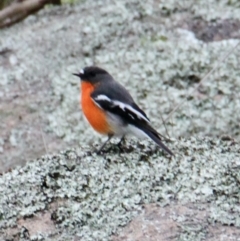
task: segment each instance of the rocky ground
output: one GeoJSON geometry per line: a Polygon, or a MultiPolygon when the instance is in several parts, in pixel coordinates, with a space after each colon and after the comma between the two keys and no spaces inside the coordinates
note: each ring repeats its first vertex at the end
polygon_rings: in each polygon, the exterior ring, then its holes
{"type": "Polygon", "coordinates": [[[223,55],[237,44],[240,34],[239,1],[189,1],[144,1],[94,1],[86,0],[76,4],[45,9],[21,23],[0,32],[0,118],[0,147],[1,193],[0,234],[3,240],[74,240],[137,240],[172,240],[238,240],[240,236],[239,204],[240,160],[239,148],[240,98],[239,48],[223,61],[218,61],[223,55]],[[136,101],[146,112],[155,128],[172,138],[172,142],[167,144],[176,152],[176,158],[168,159],[149,141],[128,140],[124,154],[113,148],[101,158],[89,152],[104,139],[95,135],[84,120],[79,105],[79,80],[70,74],[91,63],[105,68],[119,81],[127,87],[136,101]],[[219,68],[197,88],[199,82],[217,63],[219,68]],[[168,119],[171,110],[186,98],[185,103],[168,119]]]}

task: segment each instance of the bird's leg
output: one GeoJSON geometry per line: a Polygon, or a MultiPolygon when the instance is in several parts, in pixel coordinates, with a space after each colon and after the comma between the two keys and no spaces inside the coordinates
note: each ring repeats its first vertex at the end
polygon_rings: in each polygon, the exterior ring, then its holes
{"type": "Polygon", "coordinates": [[[120,140],[117,144],[118,147],[120,148],[122,145],[123,142],[124,144],[125,140],[125,136],[123,135],[120,140]]]}
{"type": "Polygon", "coordinates": [[[97,154],[101,154],[100,153],[108,142],[109,142],[114,135],[113,134],[109,134],[108,137],[108,138],[102,145],[97,152],[97,154]]]}
{"type": "Polygon", "coordinates": [[[124,152],[123,148],[122,147],[122,143],[126,142],[125,141],[125,136],[123,135],[120,140],[116,145],[122,153],[123,152],[124,152]]]}

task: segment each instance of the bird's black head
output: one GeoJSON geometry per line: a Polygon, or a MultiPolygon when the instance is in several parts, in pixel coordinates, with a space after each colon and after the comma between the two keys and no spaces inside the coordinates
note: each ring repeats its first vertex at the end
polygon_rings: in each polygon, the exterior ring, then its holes
{"type": "Polygon", "coordinates": [[[109,78],[109,73],[103,69],[100,68],[96,66],[88,66],[90,67],[86,67],[83,69],[79,71],[81,72],[72,74],[80,77],[81,81],[85,81],[89,82],[93,84],[95,84],[101,81],[109,78]]]}

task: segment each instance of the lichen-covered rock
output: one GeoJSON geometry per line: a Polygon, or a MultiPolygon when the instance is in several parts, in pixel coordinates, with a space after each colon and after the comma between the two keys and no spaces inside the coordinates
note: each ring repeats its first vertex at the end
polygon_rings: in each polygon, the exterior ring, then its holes
{"type": "Polygon", "coordinates": [[[86,0],[72,6],[68,5],[46,9],[28,18],[23,22],[0,32],[0,134],[1,173],[9,167],[31,159],[24,167],[17,167],[0,177],[0,239],[8,240],[108,240],[125,236],[123,235],[113,236],[148,204],[152,202],[178,210],[176,215],[167,216],[168,222],[178,227],[175,237],[179,240],[202,240],[211,236],[215,227],[234,226],[234,231],[226,237],[237,241],[238,235],[236,229],[240,227],[239,194],[240,167],[239,138],[240,104],[239,99],[240,87],[239,52],[237,48],[225,61],[219,64],[219,57],[238,43],[240,24],[239,1],[191,1],[139,1],[135,0],[113,1],[106,0],[94,1],[86,0]],[[177,156],[170,160],[150,142],[133,139],[128,140],[123,153],[113,146],[102,156],[95,155],[92,150],[104,140],[95,136],[83,117],[79,105],[79,80],[71,74],[90,63],[104,67],[120,82],[128,88],[136,101],[145,111],[158,131],[165,134],[163,119],[173,142],[168,144],[177,156]],[[182,214],[178,207],[189,209],[199,207],[197,214],[204,216],[200,224],[188,217],[188,212],[182,214]],[[196,84],[218,63],[219,68],[195,90],[196,84]],[[169,113],[187,97],[186,102],[168,119],[169,113]],[[50,153],[57,150],[59,154],[48,154],[36,160],[45,153],[50,153]],[[77,148],[69,151],[70,147],[77,148]]]}
{"type": "Polygon", "coordinates": [[[86,65],[95,64],[104,67],[119,81],[129,89],[138,104],[146,111],[154,126],[161,133],[166,132],[161,120],[166,120],[165,124],[173,138],[195,136],[215,136],[228,135],[238,139],[240,114],[236,110],[240,109],[239,94],[240,90],[239,67],[239,51],[234,51],[223,63],[219,63],[219,57],[236,44],[237,40],[231,38],[239,36],[239,1],[198,1],[193,4],[190,0],[180,1],[135,1],[93,1],[88,0],[72,6],[68,5],[46,9],[28,18],[23,22],[0,32],[0,71],[1,75],[0,90],[0,113],[2,121],[0,125],[1,136],[0,151],[3,155],[1,162],[2,170],[45,153],[44,138],[48,151],[58,151],[69,146],[77,146],[83,142],[90,143],[97,138],[92,132],[79,109],[79,80],[71,74],[86,65]],[[219,67],[196,91],[192,91],[203,76],[207,74],[218,62],[219,67]],[[186,98],[187,94],[191,93],[184,105],[168,120],[168,115],[175,106],[186,98]],[[220,41],[210,43],[215,39],[220,41]],[[208,43],[199,39],[205,39],[208,43]]]}
{"type": "MultiPolygon", "coordinates": [[[[142,210],[142,204],[157,203],[162,206],[171,205],[177,200],[179,204],[198,204],[198,210],[207,208],[208,212],[204,216],[210,225],[216,223],[229,226],[240,227],[239,206],[240,190],[239,186],[240,174],[240,159],[239,146],[229,141],[214,141],[210,139],[198,139],[192,138],[187,140],[175,140],[170,146],[177,156],[173,158],[166,157],[159,149],[145,141],[139,143],[134,141],[128,142],[124,148],[124,152],[120,152],[114,145],[109,145],[109,151],[101,156],[96,155],[89,146],[84,146],[80,149],[65,151],[59,154],[44,156],[36,160],[29,162],[23,167],[19,167],[3,175],[0,179],[0,236],[8,240],[17,235],[32,239],[39,240],[43,237],[51,237],[51,240],[73,240],[74,236],[78,240],[109,240],[110,236],[119,231],[120,227],[124,226],[142,210]]],[[[202,236],[199,232],[208,233],[207,229],[200,229],[196,234],[202,236]]],[[[186,231],[182,230],[175,233],[180,237],[186,231]]],[[[184,226],[181,220],[172,219],[184,226]]]]}

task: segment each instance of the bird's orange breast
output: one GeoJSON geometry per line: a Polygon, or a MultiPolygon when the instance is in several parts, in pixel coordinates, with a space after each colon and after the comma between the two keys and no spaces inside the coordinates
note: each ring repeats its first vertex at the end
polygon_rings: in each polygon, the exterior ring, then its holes
{"type": "Polygon", "coordinates": [[[103,110],[98,107],[94,102],[91,97],[91,93],[94,91],[94,87],[95,86],[90,83],[82,81],[81,84],[81,103],[83,112],[88,121],[93,128],[98,132],[105,135],[110,134],[112,134],[111,128],[108,124],[106,117],[106,115],[103,110]]]}

